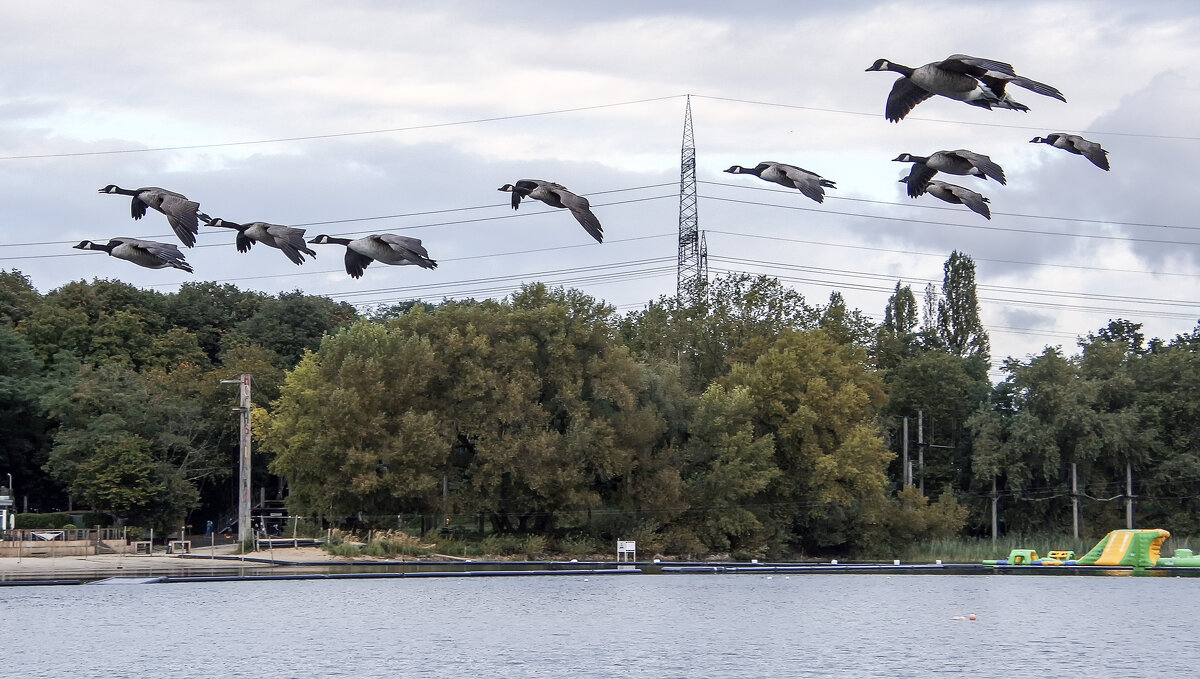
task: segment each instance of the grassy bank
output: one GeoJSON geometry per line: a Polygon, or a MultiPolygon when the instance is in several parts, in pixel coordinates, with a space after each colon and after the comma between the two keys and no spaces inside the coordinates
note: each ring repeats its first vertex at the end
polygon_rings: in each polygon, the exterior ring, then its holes
{"type": "MultiPolygon", "coordinates": [[[[580,535],[552,540],[540,535],[490,534],[483,537],[459,534],[450,535],[430,533],[423,538],[397,530],[378,530],[353,533],[334,530],[315,537],[326,538],[325,551],[341,557],[412,558],[444,556],[477,559],[562,560],[614,560],[615,547],[599,540],[580,535]]],[[[889,561],[899,559],[905,563],[978,563],[984,560],[1006,558],[1012,549],[1031,549],[1045,557],[1052,551],[1072,551],[1080,558],[1094,547],[1103,536],[1076,539],[1069,535],[1002,535],[994,542],[989,538],[960,538],[914,543],[896,552],[872,552],[834,557],[844,561],[853,560],[889,561]]],[[[1163,546],[1161,555],[1170,556],[1178,548],[1198,549],[1189,536],[1172,536],[1163,546]]],[[[738,555],[684,555],[687,560],[710,561],[749,560],[738,555]]],[[[772,559],[782,561],[802,561],[825,560],[798,555],[791,558],[772,559]]],[[[647,551],[641,558],[648,559],[655,553],[647,551]]],[[[664,554],[664,558],[671,559],[676,555],[664,554]]]]}

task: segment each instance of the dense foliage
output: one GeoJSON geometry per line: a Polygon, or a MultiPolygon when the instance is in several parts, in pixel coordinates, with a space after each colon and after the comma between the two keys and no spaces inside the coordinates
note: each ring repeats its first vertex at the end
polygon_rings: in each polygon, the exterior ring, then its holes
{"type": "Polygon", "coordinates": [[[1027,361],[1007,360],[1000,384],[988,383],[989,339],[979,319],[972,259],[956,251],[947,261],[941,295],[926,289],[924,303],[898,282],[877,326],[835,294],[818,306],[771,278],[724,276],[679,299],[664,296],[625,316],[583,293],[531,284],[504,300],[409,303],[360,315],[350,306],[296,292],[270,296],[212,283],[188,284],[172,295],[142,290],[114,281],[75,282],[41,296],[19,272],[0,272],[0,473],[12,472],[20,495],[40,512],[89,508],[123,522],[172,530],[183,524],[228,521],[234,504],[235,390],[220,381],[248,372],[254,379],[255,496],[285,497],[292,511],[325,521],[393,525],[398,517],[448,518],[494,535],[535,536],[568,544],[637,538],[644,549],[695,555],[717,552],[754,556],[842,554],[989,531],[995,501],[1002,532],[1067,531],[1078,499],[1085,531],[1096,534],[1124,525],[1126,474],[1133,476],[1137,524],[1193,535],[1200,526],[1200,443],[1194,426],[1200,407],[1200,338],[1146,341],[1136,323],[1117,320],[1080,340],[1077,354],[1053,346],[1027,361]],[[910,467],[902,465],[906,429],[910,467]]]}

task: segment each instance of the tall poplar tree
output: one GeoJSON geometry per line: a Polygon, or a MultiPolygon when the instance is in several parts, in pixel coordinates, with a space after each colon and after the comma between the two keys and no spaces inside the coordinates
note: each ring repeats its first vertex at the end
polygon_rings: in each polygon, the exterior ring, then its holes
{"type": "Polygon", "coordinates": [[[954,250],[944,265],[944,280],[942,290],[942,300],[938,305],[938,335],[949,351],[960,356],[978,357],[987,360],[990,354],[990,341],[981,321],[975,281],[975,264],[970,256],[954,250]]]}

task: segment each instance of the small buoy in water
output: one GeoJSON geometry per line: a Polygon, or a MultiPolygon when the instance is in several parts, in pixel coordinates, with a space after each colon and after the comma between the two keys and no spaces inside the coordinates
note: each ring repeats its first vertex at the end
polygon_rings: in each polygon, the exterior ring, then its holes
{"type": "Polygon", "coordinates": [[[968,620],[974,621],[977,619],[975,613],[974,615],[973,613],[968,616],[968,620]]]}
{"type": "Polygon", "coordinates": [[[954,616],[953,615],[952,620],[959,621],[967,619],[963,616],[954,616]]]}
{"type": "Polygon", "coordinates": [[[583,580],[584,582],[588,582],[589,581],[588,578],[584,578],[583,580]]]}
{"type": "Polygon", "coordinates": [[[771,579],[774,577],[772,576],[767,576],[766,579],[771,579]]]}

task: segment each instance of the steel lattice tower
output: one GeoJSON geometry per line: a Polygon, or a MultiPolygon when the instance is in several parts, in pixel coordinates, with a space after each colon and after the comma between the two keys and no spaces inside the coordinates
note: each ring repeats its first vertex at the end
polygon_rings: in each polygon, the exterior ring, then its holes
{"type": "Polygon", "coordinates": [[[701,294],[707,279],[707,253],[703,237],[698,227],[696,176],[696,156],[689,94],[686,103],[681,159],[680,203],[677,278],[677,297],[682,301],[686,298],[690,301],[695,301],[693,297],[701,294]]]}

